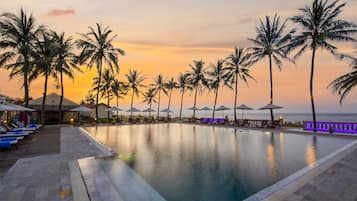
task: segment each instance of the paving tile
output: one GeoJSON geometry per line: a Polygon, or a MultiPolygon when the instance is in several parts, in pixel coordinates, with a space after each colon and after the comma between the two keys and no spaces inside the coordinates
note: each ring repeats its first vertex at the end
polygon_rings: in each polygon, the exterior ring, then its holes
{"type": "MultiPolygon", "coordinates": [[[[41,155],[29,158],[19,159],[0,180],[0,189],[1,201],[53,201],[74,201],[71,194],[70,177],[68,166],[68,161],[76,159],[91,156],[95,156],[102,153],[95,147],[89,145],[89,141],[78,133],[76,128],[61,128],[60,143],[60,153],[41,155]],[[80,144],[80,146],[75,145],[80,144]]],[[[46,128],[46,131],[52,129],[46,128]]]]}

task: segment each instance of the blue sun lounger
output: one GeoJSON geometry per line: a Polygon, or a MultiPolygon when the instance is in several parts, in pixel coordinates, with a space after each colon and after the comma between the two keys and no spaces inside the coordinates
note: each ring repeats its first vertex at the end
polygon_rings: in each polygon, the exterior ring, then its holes
{"type": "Polygon", "coordinates": [[[8,141],[17,140],[18,141],[24,139],[24,137],[22,136],[18,137],[14,136],[16,137],[1,137],[0,135],[0,141],[8,141]]]}
{"type": "Polygon", "coordinates": [[[12,144],[12,142],[6,141],[0,141],[0,148],[8,148],[6,149],[11,148],[12,144]]]}

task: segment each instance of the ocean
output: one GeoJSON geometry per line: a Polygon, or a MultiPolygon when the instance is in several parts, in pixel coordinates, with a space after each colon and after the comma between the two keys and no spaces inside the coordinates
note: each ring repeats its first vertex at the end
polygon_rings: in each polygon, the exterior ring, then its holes
{"type": "MultiPolygon", "coordinates": [[[[357,122],[357,113],[320,113],[316,115],[317,121],[325,121],[346,122],[357,122]]],[[[294,122],[311,121],[312,119],[312,114],[310,113],[282,113],[276,112],[275,111],[274,116],[275,119],[279,119],[279,116],[283,118],[285,122],[294,122]]],[[[244,114],[244,118],[247,119],[270,119],[270,114],[269,112],[259,113],[255,113],[245,112],[244,114]]],[[[233,111],[229,111],[223,112],[218,110],[215,114],[216,117],[221,117],[228,116],[229,119],[233,119],[234,117],[233,111]]],[[[212,113],[213,112],[208,112],[198,111],[200,112],[196,112],[196,116],[199,117],[211,117],[212,113]]],[[[185,117],[188,117],[192,115],[192,111],[185,111],[184,114],[185,117]]],[[[237,118],[240,119],[242,118],[242,113],[239,111],[237,111],[237,118]]],[[[175,114],[171,116],[177,116],[176,112],[175,114]]]]}

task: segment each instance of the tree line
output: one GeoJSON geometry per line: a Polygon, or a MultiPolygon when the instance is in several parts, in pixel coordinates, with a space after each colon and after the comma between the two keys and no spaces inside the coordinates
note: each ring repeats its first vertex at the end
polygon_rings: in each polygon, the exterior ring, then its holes
{"type": "MultiPolygon", "coordinates": [[[[277,15],[263,17],[256,29],[256,36],[247,39],[253,44],[249,47],[236,47],[231,54],[211,65],[206,65],[203,60],[194,60],[189,66],[189,70],[179,74],[177,78],[166,79],[160,74],[155,77],[153,83],[146,86],[142,82],[147,78],[140,72],[132,68],[125,76],[125,81],[118,80],[120,56],[125,56],[125,51],[112,45],[116,36],[109,27],[104,27],[98,23],[93,27],[89,27],[88,33],[80,34],[78,39],[74,40],[63,33],[58,33],[42,25],[37,25],[33,16],[22,9],[18,14],[10,13],[5,13],[0,16],[0,67],[10,70],[10,78],[17,76],[22,78],[23,82],[25,106],[29,103],[29,87],[32,81],[40,77],[44,77],[43,100],[41,114],[43,123],[48,80],[49,76],[58,81],[61,89],[61,100],[59,106],[61,112],[64,91],[63,80],[64,75],[73,79],[76,72],[82,72],[79,66],[84,65],[90,69],[95,68],[98,74],[93,80],[92,91],[96,93],[86,98],[95,99],[96,111],[96,117],[98,121],[98,106],[99,98],[106,98],[109,105],[111,99],[115,97],[118,105],[118,99],[131,95],[131,108],[133,108],[134,98],[141,96],[148,105],[151,113],[153,103],[157,103],[157,117],[160,113],[160,101],[163,94],[168,96],[167,114],[169,115],[172,91],[177,89],[181,92],[180,111],[180,119],[182,115],[182,109],[184,94],[189,91],[194,92],[193,117],[195,116],[197,95],[204,90],[208,90],[214,93],[214,100],[212,116],[214,117],[217,100],[221,88],[226,87],[234,90],[234,107],[237,108],[238,86],[240,82],[245,83],[254,79],[250,73],[252,65],[267,58],[268,62],[270,85],[270,104],[274,104],[273,87],[273,67],[277,66],[280,71],[284,61],[293,63],[308,50],[311,50],[309,92],[313,120],[316,128],[316,116],[314,94],[315,63],[317,50],[326,50],[339,59],[351,61],[352,71],[345,75],[340,76],[330,83],[329,87],[340,95],[340,103],[357,83],[356,55],[339,54],[337,45],[333,42],[357,42],[353,35],[357,32],[356,23],[339,18],[346,4],[338,0],[314,0],[311,5],[307,5],[299,9],[297,15],[284,20],[277,15]],[[288,21],[292,24],[290,29],[287,25],[288,21]]],[[[274,113],[270,110],[271,120],[274,120],[274,113]]],[[[234,110],[234,120],[237,120],[236,110],[234,110]]]]}

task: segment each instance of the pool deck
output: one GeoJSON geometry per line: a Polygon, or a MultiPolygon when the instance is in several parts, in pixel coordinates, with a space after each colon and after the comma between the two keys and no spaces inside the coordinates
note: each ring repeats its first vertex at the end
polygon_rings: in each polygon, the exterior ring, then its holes
{"type": "MultiPolygon", "coordinates": [[[[42,136],[41,133],[47,134],[51,133],[55,139],[56,132],[60,140],[57,143],[60,147],[59,153],[51,152],[36,153],[36,157],[28,157],[24,155],[26,158],[20,159],[14,164],[0,180],[0,200],[7,201],[64,201],[73,201],[69,165],[69,161],[85,157],[101,155],[104,154],[85,137],[79,133],[78,128],[51,126],[42,128],[39,134],[33,135],[33,140],[39,141],[42,136]]],[[[35,143],[31,146],[47,146],[43,140],[44,145],[35,143]]],[[[16,153],[16,149],[7,151],[9,155],[12,152],[16,153]]],[[[21,145],[19,145],[18,149],[22,149],[21,145]]]]}
{"type": "Polygon", "coordinates": [[[299,200],[314,201],[318,201],[322,200],[327,201],[341,200],[348,201],[353,201],[357,200],[357,147],[355,144],[351,149],[346,151],[342,157],[337,156],[329,161],[328,161],[326,165],[317,168],[305,176],[300,178],[289,186],[266,199],[268,200],[278,200],[295,201],[299,200]]]}
{"type": "MultiPolygon", "coordinates": [[[[18,149],[2,152],[0,154],[3,175],[0,179],[0,200],[9,201],[34,201],[32,200],[70,201],[75,200],[72,191],[76,184],[71,183],[71,173],[69,163],[82,158],[107,155],[108,153],[104,151],[105,147],[100,148],[93,140],[84,135],[78,128],[54,126],[50,126],[43,129],[30,140],[24,144],[20,144],[18,149]],[[47,137],[52,140],[46,141],[39,141],[47,137]],[[37,147],[41,145],[41,149],[37,147]]],[[[293,201],[302,200],[311,201],[324,200],[328,201],[339,200],[357,200],[357,146],[356,144],[329,159],[322,164],[297,178],[282,188],[266,197],[265,200],[280,200],[293,201]]]]}

